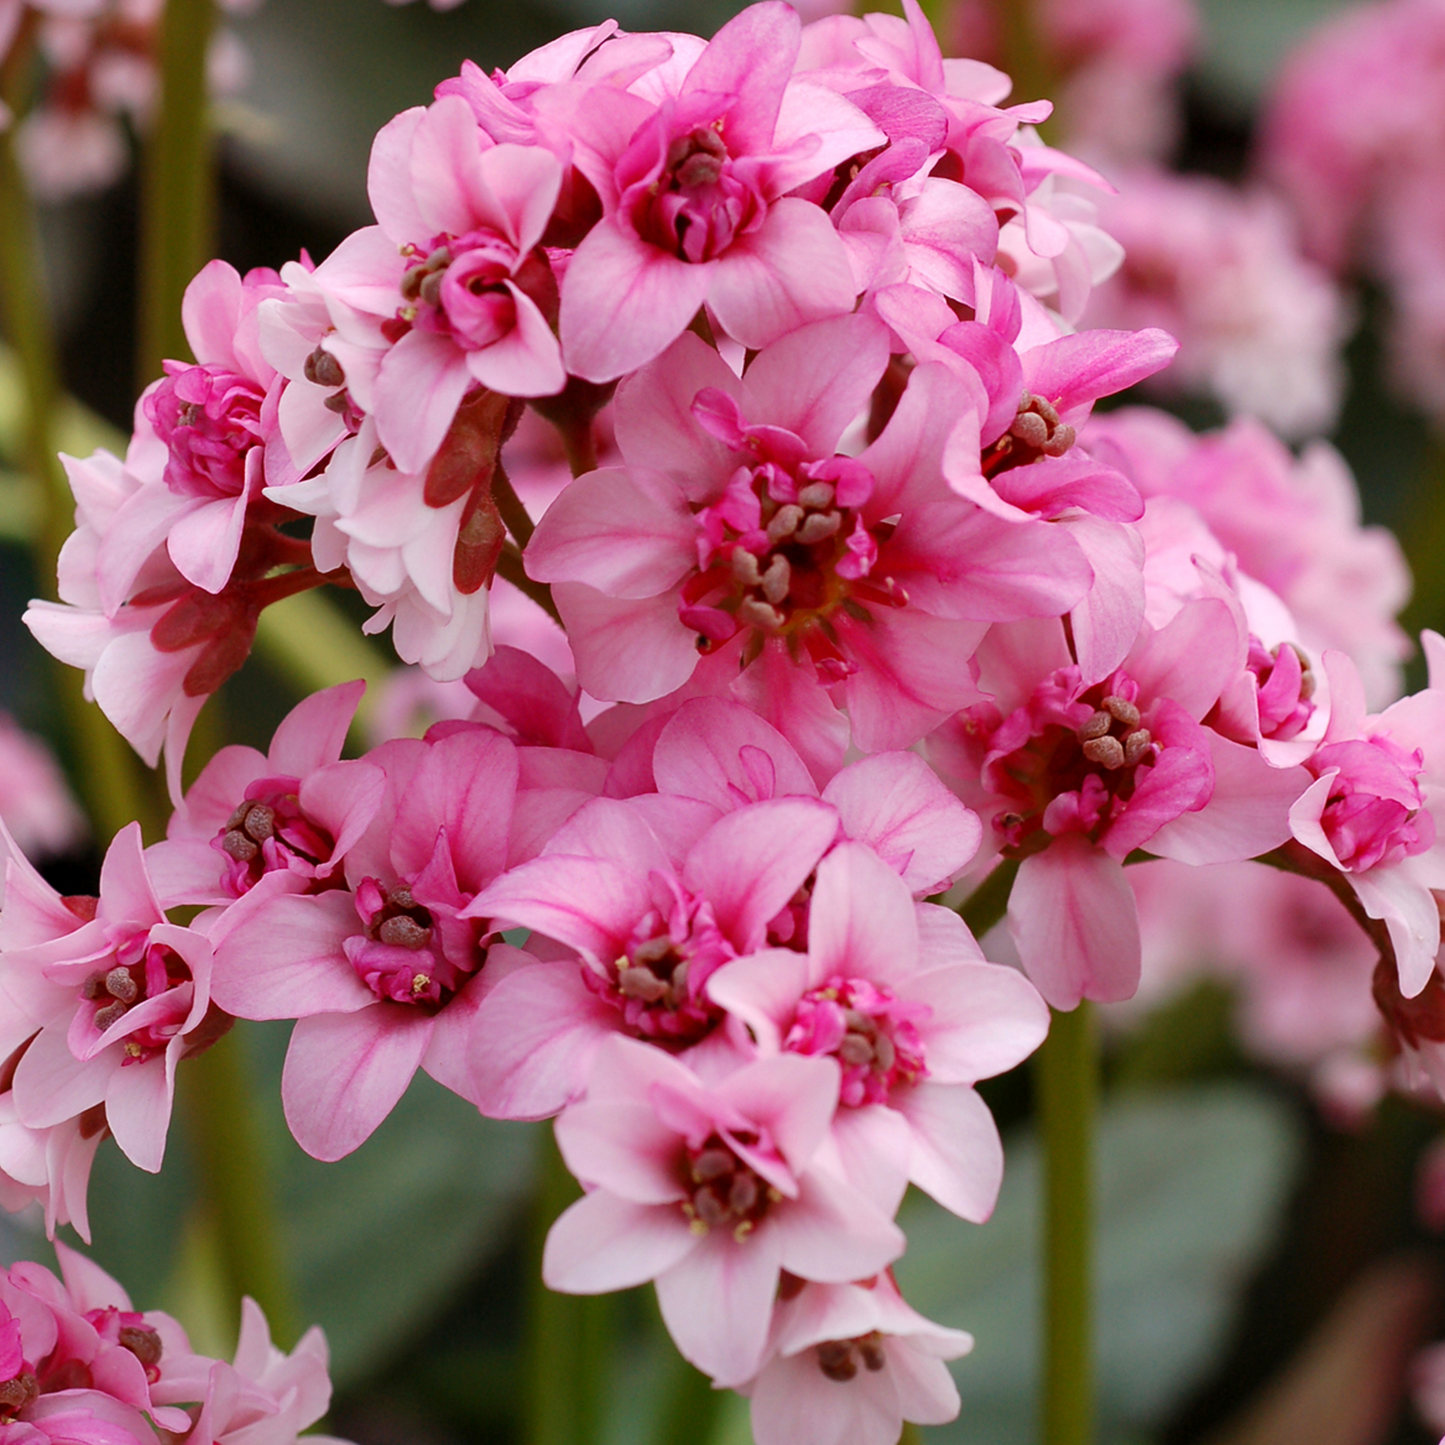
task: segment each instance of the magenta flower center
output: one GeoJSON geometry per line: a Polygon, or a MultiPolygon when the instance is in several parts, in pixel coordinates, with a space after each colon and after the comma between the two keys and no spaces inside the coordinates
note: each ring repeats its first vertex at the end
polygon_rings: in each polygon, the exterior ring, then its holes
{"type": "Polygon", "coordinates": [[[250,889],[265,873],[286,868],[314,878],[315,869],[330,858],[335,841],[302,810],[298,797],[299,779],[275,776],[253,782],[225,825],[210,844],[227,858],[225,886],[237,898],[250,889]]]}
{"type": "Polygon", "coordinates": [[[783,1043],[785,1048],[797,1053],[835,1056],[842,1070],[841,1103],[851,1107],[888,1102],[894,1087],[911,1085],[927,1075],[923,1044],[916,1025],[930,1013],[926,1005],[898,999],[891,989],[862,979],[834,977],[823,986],[804,993],[783,1043]]]}
{"type": "MultiPolygon", "coordinates": [[[[149,942],[147,933],[140,933],[115,951],[113,967],[90,975],[82,987],[81,998],[94,1006],[91,1022],[97,1034],[104,1033],[142,1002],[156,998],[191,981],[190,969],[184,959],[170,947],[149,942]]],[[[184,1013],[174,1018],[160,1020],[130,1033],[123,1039],[123,1066],[148,1060],[163,1051],[182,1025],[184,1013]]]]}
{"type": "Polygon", "coordinates": [[[1138,686],[1122,672],[1070,701],[1070,687],[1077,669],[1062,669],[1040,685],[1027,707],[1018,709],[996,729],[985,773],[986,783],[1009,804],[993,819],[1005,846],[1019,856],[1042,850],[1051,837],[1065,831],[1081,831],[1097,842],[1112,821],[1127,808],[1142,777],[1157,759],[1162,745],[1143,724],[1137,702],[1138,686]]]}
{"type": "Polygon", "coordinates": [[[869,1334],[849,1339],[826,1341],[815,1347],[814,1352],[820,1370],[827,1379],[844,1384],[857,1376],[860,1366],[870,1372],[877,1372],[885,1368],[887,1362],[880,1332],[874,1331],[869,1334]]]}
{"type": "MultiPolygon", "coordinates": [[[[751,1233],[781,1195],[734,1151],[719,1133],[714,1133],[698,1148],[687,1148],[683,1168],[683,1183],[687,1192],[681,1208],[696,1233],[706,1233],[715,1228],[727,1228],[739,1242],[751,1233]]],[[[745,1145],[756,1144],[758,1135],[739,1135],[739,1142],[745,1145]]]]}
{"type": "Polygon", "coordinates": [[[1330,744],[1319,749],[1308,762],[1317,777],[1336,767],[1340,771],[1334,780],[1320,822],[1343,869],[1361,872],[1379,866],[1388,866],[1427,850],[1435,841],[1435,828],[1418,781],[1425,763],[1419,749],[1408,753],[1385,736],[1330,744]]]}
{"type": "Polygon", "coordinates": [[[247,378],[214,366],[165,362],[166,376],[144,402],[144,413],[169,452],[164,474],[165,483],[178,495],[211,499],[237,497],[245,488],[245,454],[261,440],[262,389],[247,378]]]}
{"type": "Polygon", "coordinates": [[[626,1030],[633,1035],[661,1045],[681,1049],[697,1043],[711,1031],[723,1014],[706,996],[704,987],[711,974],[735,953],[718,928],[709,905],[703,900],[681,896],[646,914],[635,927],[622,956],[613,963],[606,978],[584,968],[584,982],[621,1012],[626,1030]]]}
{"type": "Polygon", "coordinates": [[[841,611],[858,622],[871,618],[870,607],[906,605],[906,596],[890,579],[873,576],[881,548],[895,528],[887,522],[869,527],[860,510],[872,496],[876,483],[865,467],[848,457],[783,464],[773,459],[737,470],[718,502],[698,512],[700,567],[683,585],[678,611],[682,623],[697,634],[698,651],[709,653],[742,631],[751,631],[753,648],[774,636],[808,652],[827,681],[839,681],[857,669],[831,619],[841,611]]]}
{"type": "Polygon", "coordinates": [[[455,909],[442,916],[417,901],[406,882],[386,889],[377,879],[365,877],[355,893],[356,908],[365,926],[365,935],[347,938],[344,947],[353,968],[378,999],[435,1010],[447,1003],[484,962],[484,953],[478,946],[482,927],[477,921],[455,918],[455,909]]]}
{"type": "Polygon", "coordinates": [[[1304,728],[1315,710],[1312,699],[1315,688],[1314,676],[1304,655],[1290,643],[1281,644],[1267,651],[1258,638],[1251,634],[1246,666],[1256,677],[1260,728],[1262,735],[1282,741],[1296,737],[1304,728]]]}
{"type": "Polygon", "coordinates": [[[629,187],[622,204],[640,238],[683,261],[695,263],[713,260],[727,250],[737,233],[753,228],[759,221],[766,205],[757,189],[741,176],[730,157],[725,142],[716,125],[698,125],[670,140],[659,174],[649,182],[629,187]]]}
{"type": "Polygon", "coordinates": [[[1047,399],[1024,392],[1016,415],[1007,432],[986,450],[981,459],[981,469],[986,478],[1037,461],[1042,457],[1060,457],[1073,446],[1076,436],[1074,428],[1062,422],[1056,409],[1047,399]]]}

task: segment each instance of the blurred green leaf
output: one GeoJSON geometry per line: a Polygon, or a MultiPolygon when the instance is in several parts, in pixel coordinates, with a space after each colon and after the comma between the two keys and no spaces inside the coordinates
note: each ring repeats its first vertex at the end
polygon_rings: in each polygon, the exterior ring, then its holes
{"type": "MultiPolygon", "coordinates": [[[[1272,1096],[1241,1084],[1122,1101],[1105,1108],[1100,1119],[1097,1348],[1101,1439],[1120,1443],[1155,1425],[1205,1371],[1229,1324],[1233,1303],[1277,1225],[1300,1152],[1299,1128],[1289,1109],[1272,1096]]],[[[1038,1319],[1039,1155],[1032,1137],[1016,1137],[1008,1142],[1006,1179],[994,1218],[981,1228],[964,1225],[920,1196],[909,1201],[901,1219],[910,1247],[895,1271],[911,1303],[926,1315],[975,1333],[976,1350],[954,1366],[964,1406],[955,1424],[924,1432],[926,1439],[957,1445],[1021,1445],[1034,1439],[1038,1319]]]]}

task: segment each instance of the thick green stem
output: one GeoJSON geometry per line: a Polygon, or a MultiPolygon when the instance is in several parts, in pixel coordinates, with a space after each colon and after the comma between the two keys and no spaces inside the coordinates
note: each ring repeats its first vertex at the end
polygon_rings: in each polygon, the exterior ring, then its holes
{"type": "Polygon", "coordinates": [[[1035,1081],[1044,1157],[1044,1246],[1043,1389],[1040,1440],[1043,1445],[1092,1445],[1094,1434],[1094,1397],[1092,1349],[1093,1145],[1098,1083],[1097,1041],[1092,1006],[1085,1000],[1071,1013],[1053,1012],[1050,1034],[1036,1058],[1035,1081]]]}
{"type": "Polygon", "coordinates": [[[181,321],[181,304],[186,285],[211,256],[214,219],[214,164],[207,89],[206,59],[214,21],[214,0],[167,0],[160,29],[159,46],[161,97],[155,128],[147,145],[143,200],[140,334],[137,382],[141,388],[160,376],[164,359],[186,359],[189,353],[181,321]]]}
{"type": "Polygon", "coordinates": [[[253,1297],[265,1311],[274,1339],[288,1349],[300,1335],[298,1315],[279,1235],[273,1173],[265,1140],[259,1128],[254,1105],[257,1089],[242,1040],[232,1034],[181,1067],[181,1093],[187,1107],[202,1184],[202,1200],[211,1224],[227,1288],[234,1304],[243,1294],[253,1297]]]}
{"type": "Polygon", "coordinates": [[[1005,915],[1011,890],[1019,867],[1018,860],[1005,858],[1000,861],[993,870],[966,900],[959,907],[958,911],[976,938],[980,938],[998,923],[1005,915]]]}
{"type": "MultiPolygon", "coordinates": [[[[24,394],[23,466],[41,483],[46,513],[35,547],[36,568],[46,592],[54,598],[57,559],[72,522],[74,502],[57,454],[54,422],[61,389],[44,275],[40,264],[33,207],[14,146],[14,125],[0,136],[0,316],[17,360],[24,394]]],[[[57,661],[54,673],[68,733],[73,743],[79,790],[102,843],[146,809],[135,758],[97,709],[83,699],[81,674],[57,661]]],[[[20,36],[0,73],[0,97],[17,116],[24,114],[28,98],[29,44],[20,36]]]]}
{"type": "Polygon", "coordinates": [[[546,1288],[541,1279],[541,1261],[546,1234],[555,1218],[581,1194],[549,1134],[545,1144],[534,1208],[527,1324],[524,1439],[527,1445],[594,1445],[601,1439],[608,1386],[612,1331],[612,1300],[606,1296],[589,1297],[558,1294],[546,1288]]]}

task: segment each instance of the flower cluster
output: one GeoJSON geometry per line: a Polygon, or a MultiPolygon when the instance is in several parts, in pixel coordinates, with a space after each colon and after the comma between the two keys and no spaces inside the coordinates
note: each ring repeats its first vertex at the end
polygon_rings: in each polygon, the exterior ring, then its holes
{"type": "MultiPolygon", "coordinates": [[[[324,1416],[330,1400],[326,1344],[319,1330],[312,1329],[288,1356],[272,1345],[265,1319],[253,1300],[246,1300],[233,1364],[194,1353],[178,1321],[161,1312],[137,1312],[119,1284],[88,1260],[57,1243],[61,1278],[37,1263],[19,1263],[0,1275],[0,1439],[7,1445],[155,1445],[160,1438],[195,1445],[294,1445],[300,1432],[324,1416]]],[[[312,1435],[322,1445],[340,1445],[312,1435]]]]}
{"type": "Polygon", "coordinates": [[[368,183],[376,219],[324,260],[242,275],[212,262],[185,297],[194,363],[171,363],[140,400],[128,454],[67,460],[78,523],[60,558],[61,604],[33,603],[28,622],[150,763],[165,747],[175,813],[149,849],[133,825],[110,844],[96,897],[61,897],[10,847],[0,944],[0,1180],[7,1202],[35,1199],[84,1230],[88,1164],[106,1133],[142,1168],[160,1167],[177,1066],[241,1018],[295,1020],[281,1086],[287,1122],[305,1150],[334,1161],[369,1138],[420,1069],[492,1118],[553,1119],[562,1156],[586,1192],[551,1228],[542,1271],[555,1289],[590,1294],[652,1281],[678,1349],[717,1384],[750,1393],[758,1440],[888,1443],[905,1420],[944,1421],[958,1405],[945,1364],[971,1342],[912,1313],[888,1271],[906,1247],[894,1215],[910,1182],[965,1221],[985,1220],[1000,1189],[1003,1150],[976,1083],[1018,1065],[1043,1041],[1053,1009],[1135,994],[1144,946],[1128,865],[1278,864],[1333,892],[1381,951],[1372,989],[1408,1070],[1445,1086],[1445,982],[1436,970],[1445,851],[1433,817],[1445,775],[1445,640],[1426,634],[1432,684],[1398,700],[1404,565],[1387,537],[1361,528],[1352,479],[1324,446],[1296,460],[1253,421],[1200,440],[1154,412],[1092,414],[1095,403],[1159,372],[1176,348],[1164,330],[1078,329],[1120,249],[1094,218],[1106,183],[1033,132],[1047,104],[1004,105],[1009,81],[986,65],[943,59],[922,11],[802,22],[782,0],[762,0],[704,40],[593,26],[489,76],[471,64],[377,136],[368,183]],[[307,697],[261,751],[225,747],[183,791],[180,756],[203,700],[243,663],[263,607],[322,582],[353,587],[436,685],[433,726],[342,759],[360,683],[307,697]],[[1006,963],[990,962],[945,895],[1008,888],[1006,963]]]}

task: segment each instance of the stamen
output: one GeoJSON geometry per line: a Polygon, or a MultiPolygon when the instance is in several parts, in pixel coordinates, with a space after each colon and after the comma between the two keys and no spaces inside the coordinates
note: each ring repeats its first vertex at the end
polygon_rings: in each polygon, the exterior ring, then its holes
{"type": "Polygon", "coordinates": [[[139,989],[129,970],[121,965],[109,970],[105,977],[105,987],[108,994],[116,1000],[124,1004],[130,1004],[138,997],[139,989]]]}
{"type": "Polygon", "coordinates": [[[796,532],[796,541],[803,545],[813,545],[836,533],[841,528],[842,518],[838,512],[810,514],[796,532]]]}
{"type": "Polygon", "coordinates": [[[415,919],[405,914],[398,914],[383,921],[377,933],[379,941],[385,944],[416,950],[425,946],[430,939],[431,929],[424,926],[415,919]]]}
{"type": "Polygon", "coordinates": [[[781,507],[769,523],[766,530],[769,541],[776,544],[792,536],[803,522],[805,514],[802,508],[794,504],[787,504],[781,507]]]}
{"type": "Polygon", "coordinates": [[[1135,766],[1145,758],[1152,746],[1152,736],[1147,729],[1140,728],[1126,735],[1124,742],[1124,761],[1126,766],[1135,766]]]}
{"type": "Polygon", "coordinates": [[[1116,738],[1107,735],[1084,742],[1082,748],[1085,758],[1113,772],[1125,764],[1125,752],[1123,744],[1116,738]]]}
{"type": "Polygon", "coordinates": [[[345,383],[344,369],[336,358],[319,345],[307,358],[303,367],[303,375],[307,381],[331,389],[341,386],[345,383]]]}
{"type": "Polygon", "coordinates": [[[1103,736],[1109,733],[1114,721],[1111,715],[1103,710],[1098,710],[1077,730],[1080,740],[1086,742],[1103,736]]]}
{"type": "Polygon", "coordinates": [[[832,484],[821,481],[815,481],[801,488],[798,493],[798,501],[800,505],[813,510],[824,510],[832,506],[835,498],[835,489],[832,484]]]}
{"type": "Polygon", "coordinates": [[[781,604],[787,596],[791,583],[791,567],[786,558],[776,554],[761,580],[761,589],[767,601],[775,605],[781,604]]]}
{"type": "Polygon", "coordinates": [[[1130,728],[1137,727],[1140,721],[1139,709],[1129,700],[1116,695],[1109,695],[1102,700],[1101,707],[1115,719],[1130,728]]]}

